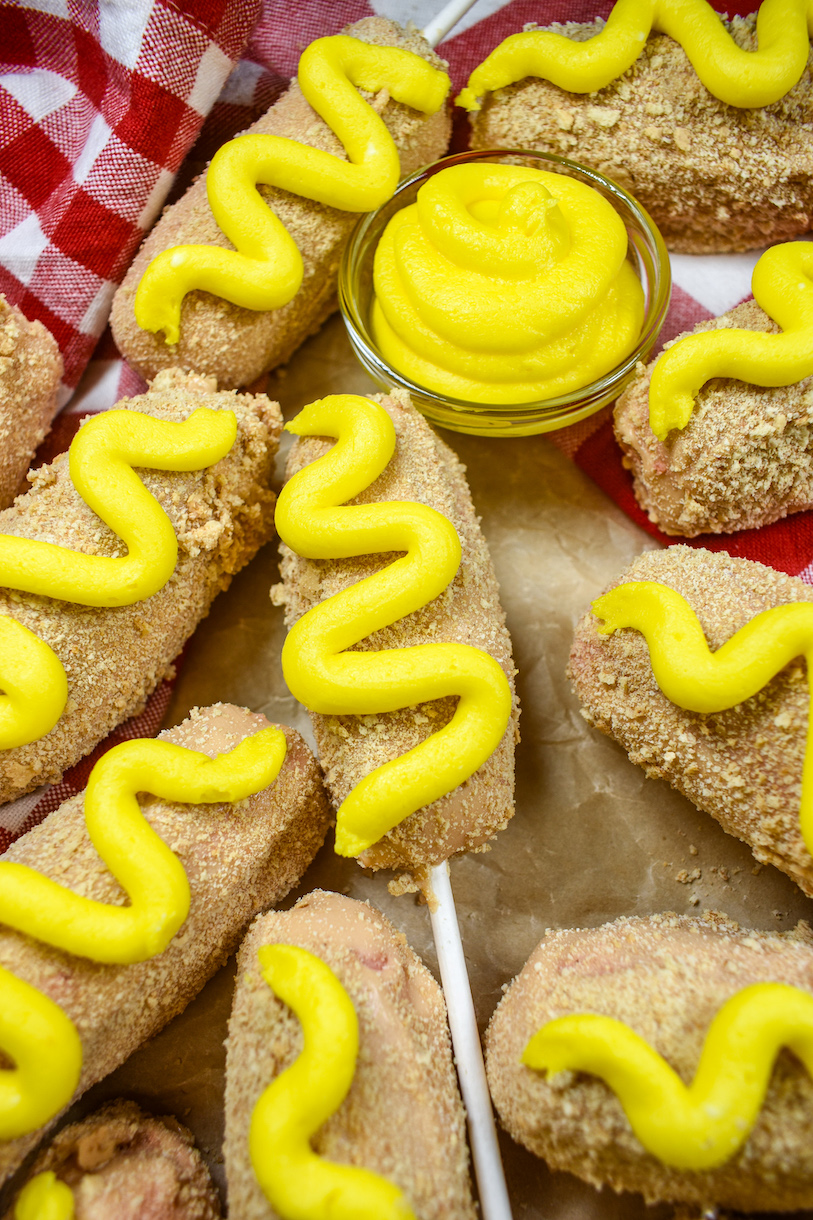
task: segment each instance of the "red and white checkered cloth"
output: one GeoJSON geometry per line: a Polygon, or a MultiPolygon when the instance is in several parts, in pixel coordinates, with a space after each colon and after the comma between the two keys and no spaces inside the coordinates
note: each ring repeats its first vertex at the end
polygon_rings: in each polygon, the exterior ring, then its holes
{"type": "Polygon", "coordinates": [[[172,181],[241,52],[257,16],[260,0],[146,0],[108,0],[100,6],[76,0],[35,0],[29,5],[10,5],[0,10],[0,290],[30,318],[40,319],[55,335],[64,356],[66,390],[73,390],[107,320],[112,296],[145,233],[159,212],[172,181]]]}
{"type": "MultiPolygon", "coordinates": [[[[138,393],[145,383],[119,359],[108,330],[99,343],[114,291],[143,236],[168,196],[179,194],[220,145],[254,121],[286,87],[304,47],[317,36],[336,33],[347,23],[378,12],[422,25],[442,7],[442,0],[374,0],[302,0],[159,0],[22,0],[0,7],[0,290],[30,318],[40,318],[57,338],[65,360],[65,396],[76,386],[95,348],[78,396],[44,445],[49,457],[69,443],[80,413],[107,408],[123,395],[138,393]]],[[[442,47],[457,92],[471,71],[500,40],[529,22],[584,21],[609,14],[611,0],[481,0],[442,47]]],[[[721,256],[700,260],[673,258],[676,286],[663,340],[747,298],[753,257],[721,256]]],[[[649,533],[660,536],[636,504],[606,413],[550,437],[649,533]]],[[[764,529],[694,542],[765,562],[813,582],[813,514],[804,513],[764,529]]],[[[87,760],[41,801],[33,795],[0,810],[0,848],[87,780],[87,760]]],[[[166,683],[139,720],[122,727],[105,745],[125,737],[154,734],[170,696],[166,683]]],[[[712,0],[720,11],[747,13],[755,6],[752,0],[712,0]]],[[[453,149],[465,147],[468,120],[457,110],[453,149]]]]}

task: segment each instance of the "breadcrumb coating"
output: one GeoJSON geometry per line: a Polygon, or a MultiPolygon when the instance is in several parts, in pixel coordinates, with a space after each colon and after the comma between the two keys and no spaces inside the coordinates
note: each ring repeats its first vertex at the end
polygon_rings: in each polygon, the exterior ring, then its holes
{"type": "MultiPolygon", "coordinates": [[[[503,667],[513,694],[513,712],[501,744],[472,777],[439,801],[414,813],[363,854],[363,864],[373,868],[403,868],[419,879],[429,867],[461,852],[479,848],[508,824],[514,809],[514,750],[518,735],[519,710],[514,689],[515,668],[491,559],[472,503],[463,466],[411,404],[405,392],[376,398],[392,417],[397,436],[396,451],[386,470],[354,503],[416,501],[433,507],[453,522],[463,546],[460,570],[445,591],[427,606],[359,643],[359,651],[403,647],[429,642],[460,642],[485,650],[503,667]]],[[[447,724],[454,712],[457,700],[446,698],[393,713],[359,716],[311,716],[327,787],[337,808],[364,776],[391,759],[400,756],[447,724]]],[[[311,607],[386,566],[393,556],[369,556],[347,560],[314,561],[302,558],[282,544],[280,568],[284,584],[271,591],[273,600],[284,605],[289,628],[311,607]]],[[[331,447],[319,438],[300,438],[291,450],[286,473],[288,478],[331,447]]]]}
{"type": "MultiPolygon", "coordinates": [[[[54,650],[68,674],[69,699],[61,718],[50,734],[28,745],[3,751],[0,760],[0,803],[56,779],[120,723],[141,711],[153,690],[172,670],[172,662],[214,599],[272,534],[274,497],[268,486],[281,428],[280,407],[265,397],[216,392],[214,381],[169,370],[159,376],[148,393],[117,405],[165,420],[184,420],[201,405],[236,412],[238,435],[231,452],[212,468],[194,472],[140,471],[144,483],[170,517],[178,538],[179,554],[176,569],[166,586],[147,600],[117,608],[92,608],[9,590],[0,590],[0,612],[18,620],[54,650]]],[[[0,515],[0,533],[45,540],[89,554],[121,555],[125,546],[80,498],[70,478],[67,453],[35,472],[31,490],[0,515]]]]}
{"type": "Polygon", "coordinates": [[[794,1210],[813,1206],[813,1148],[809,1136],[813,1111],[813,1081],[799,1060],[785,1049],[778,1056],[757,1123],[740,1151],[724,1165],[712,1171],[682,1171],[664,1165],[639,1144],[615,1094],[602,1080],[583,1073],[563,1072],[550,1077],[519,1063],[528,1039],[549,1020],[574,1013],[596,1013],[623,1021],[665,1058],[687,1086],[693,1078],[709,1025],[724,1002],[740,989],[759,982],[781,982],[813,993],[813,936],[805,923],[788,935],[746,930],[719,913],[706,912],[701,919],[667,913],[646,918],[621,918],[598,929],[549,931],[505,994],[493,1016],[486,1035],[488,1079],[500,1119],[513,1137],[556,1169],[565,1169],[595,1185],[640,1192],[649,1203],[665,1200],[754,1211],[794,1210]]]}
{"type": "MultiPolygon", "coordinates": [[[[634,380],[618,401],[614,413],[615,435],[624,453],[624,465],[633,472],[635,496],[652,521],[666,534],[692,537],[705,532],[720,533],[758,527],[813,506],[813,376],[789,386],[765,388],[729,378],[715,378],[703,386],[686,429],[671,432],[665,443],[658,440],[649,426],[649,386],[656,361],[638,366],[634,380]]],[[[753,300],[715,319],[695,325],[694,334],[729,327],[777,334],[780,329],[753,300]]]]}
{"type": "MultiPolygon", "coordinates": [[[[591,725],[616,740],[650,777],[665,779],[704,812],[710,813],[727,832],[747,843],[758,861],[772,864],[790,876],[806,894],[813,897],[813,861],[802,839],[799,818],[802,770],[810,701],[805,664],[801,656],[785,668],[759,694],[727,711],[711,714],[692,713],[670,702],[656,684],[644,635],[633,629],[616,630],[611,636],[598,634],[599,620],[589,613],[577,625],[568,672],[582,705],[582,716],[591,725]]],[[[715,650],[763,609],[787,603],[813,601],[812,586],[758,563],[681,545],[639,555],[610,587],[630,581],[657,581],[681,593],[697,615],[711,649],[715,650]]]]}
{"type": "Polygon", "coordinates": [[[9,305],[4,295],[0,294],[0,509],[7,507],[18,493],[36,449],[44,437],[58,409],[58,391],[63,369],[63,364],[57,343],[45,326],[38,321],[29,322],[18,308],[9,305]]]}
{"type": "Polygon", "coordinates": [[[256,951],[265,944],[282,943],[303,947],[324,960],[350,995],[359,1020],[359,1055],[353,1083],[345,1101],[311,1141],[316,1152],[330,1160],[374,1170],[402,1189],[418,1220],[475,1220],[470,1190],[464,1112],[457,1088],[443,996],[437,983],[398,931],[374,907],[337,894],[317,891],[300,900],[292,910],[258,917],[240,949],[236,990],[227,1043],[226,1138],[224,1148],[231,1220],[279,1220],[256,1180],[249,1158],[248,1133],[253,1107],[266,1086],[302,1051],[302,1032],[298,1019],[273,993],[260,974],[256,951]]]}
{"type": "MultiPolygon", "coordinates": [[[[473,148],[526,148],[561,155],[598,170],[632,193],[654,219],[670,249],[690,253],[738,252],[791,238],[808,230],[813,220],[813,50],[799,82],[777,104],[757,109],[738,109],[715,98],[700,81],[680,44],[666,34],[652,33],[633,67],[605,88],[590,94],[574,94],[531,76],[488,96],[473,121],[473,148]]],[[[756,48],[754,15],[723,21],[738,46],[749,51],[756,48]]],[[[570,23],[544,27],[582,42],[601,31],[604,21],[587,24],[570,23]]]]}
{"type": "MultiPolygon", "coordinates": [[[[27,1179],[50,1170],[73,1191],[75,1220],[186,1220],[220,1220],[222,1214],[218,1195],[190,1133],[175,1117],[149,1115],[133,1102],[119,1099],[81,1121],[65,1127],[35,1159],[27,1179]]],[[[13,1207],[4,1219],[13,1220],[13,1207]]]]}
{"type": "MultiPolygon", "coordinates": [[[[359,215],[329,207],[277,188],[261,185],[257,189],[282,222],[302,254],[304,266],[303,284],[293,301],[274,311],[251,311],[200,290],[189,292],[183,300],[179,344],[168,347],[163,336],[141,330],[135,322],[134,302],[137,286],[151,259],[176,244],[195,243],[230,249],[234,248],[216,224],[208,204],[203,174],[179,202],[167,209],[138,252],[114,298],[111,320],[114,337],[125,358],[148,379],[164,366],[175,365],[216,376],[221,387],[248,385],[264,372],[287,361],[304,339],[316,332],[337,306],[337,277],[342,251],[359,215]]],[[[444,155],[448,144],[451,124],[446,106],[430,117],[394,101],[384,89],[374,96],[363,94],[383,120],[396,144],[403,176],[444,155]]],[[[289,137],[347,161],[341,142],[305,100],[295,79],[287,92],[247,132],[289,137]]],[[[384,17],[369,17],[345,28],[342,32],[374,45],[393,45],[409,50],[441,68],[445,65],[416,30],[405,31],[384,17]]]]}
{"type": "MultiPolygon", "coordinates": [[[[131,965],[104,965],[68,954],[0,926],[0,964],[59,1004],[77,1027],[84,1047],[82,1073],[75,1098],[109,1073],[188,1004],[238,944],[244,927],[258,912],[280,901],[298,882],[324,840],[330,817],[318,766],[299,734],[282,726],[289,748],[277,781],[257,794],[237,803],[186,805],[141,798],[145,819],[182,862],[191,887],[190,916],[164,952],[149,960],[131,965]]],[[[82,793],[48,816],[43,823],[16,841],[1,858],[26,864],[80,894],[99,901],[123,904],[125,895],[89,841],[84,819],[82,793]]],[[[215,757],[269,724],[264,716],[225,704],[194,711],[182,725],[161,734],[162,738],[215,757]]],[[[44,1134],[44,1129],[0,1145],[0,1182],[10,1175],[44,1134]]]]}

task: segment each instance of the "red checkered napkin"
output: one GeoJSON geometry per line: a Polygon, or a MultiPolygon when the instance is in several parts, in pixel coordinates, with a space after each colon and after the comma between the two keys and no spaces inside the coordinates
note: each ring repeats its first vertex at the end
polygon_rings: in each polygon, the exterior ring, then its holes
{"type": "Polygon", "coordinates": [[[65,360],[65,390],[73,390],[106,322],[112,296],[145,233],[160,210],[173,178],[240,54],[256,18],[260,0],[108,0],[98,5],[77,0],[31,0],[0,8],[0,290],[30,318],[40,319],[56,337],[65,360]]]}

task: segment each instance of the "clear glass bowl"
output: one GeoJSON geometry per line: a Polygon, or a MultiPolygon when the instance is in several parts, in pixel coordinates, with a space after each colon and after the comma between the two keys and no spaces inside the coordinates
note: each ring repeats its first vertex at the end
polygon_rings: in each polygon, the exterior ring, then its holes
{"type": "Polygon", "coordinates": [[[339,273],[339,301],[350,341],[356,355],[372,379],[384,389],[399,388],[408,390],[413,402],[434,424],[457,431],[488,436],[520,436],[556,430],[586,418],[617,398],[632,378],[637,362],[646,360],[661,329],[669,303],[671,288],[670,264],[663,238],[646,210],[619,185],[598,172],[561,157],[524,150],[496,150],[463,153],[447,157],[404,179],[390,200],[379,209],[362,217],[346,246],[339,273]],[[528,166],[569,176],[591,186],[606,198],[622,218],[628,235],[628,259],[641,280],[645,295],[645,313],[639,342],[624,360],[609,372],[581,388],[554,398],[508,405],[469,402],[445,396],[415,384],[394,369],[380,353],[369,325],[373,286],[373,261],[378,242],[392,214],[413,203],[423,183],[446,167],[483,161],[528,166]]]}

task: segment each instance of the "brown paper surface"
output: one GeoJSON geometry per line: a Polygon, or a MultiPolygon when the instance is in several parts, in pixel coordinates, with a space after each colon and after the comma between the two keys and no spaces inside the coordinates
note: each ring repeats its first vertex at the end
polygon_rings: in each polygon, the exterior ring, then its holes
{"type": "MultiPolygon", "coordinates": [[[[648,780],[618,747],[585,724],[564,673],[574,622],[629,559],[653,543],[544,437],[502,440],[443,434],[468,467],[471,489],[493,557],[514,645],[522,710],[516,817],[488,852],[453,861],[452,880],[480,1026],[484,1029],[506,983],[517,973],[548,927],[596,926],[621,915],[716,908],[748,926],[769,930],[790,929],[800,917],[813,921],[813,906],[787,878],[772,868],[757,869],[750,852],[661,781],[648,780]],[[683,884],[676,879],[681,870],[700,870],[696,880],[683,884]]],[[[281,676],[282,611],[271,605],[268,589],[278,580],[275,546],[267,546],[216,603],[190,644],[166,722],[178,723],[192,706],[232,700],[298,728],[312,742],[307,716],[287,692],[281,676]]],[[[216,976],[183,1015],[84,1098],[71,1114],[85,1113],[103,1099],[130,1095],[155,1110],[173,1112],[191,1128],[222,1190],[224,1182],[220,1149],[225,1039],[234,963],[216,976]]],[[[646,1209],[639,1197],[597,1191],[566,1174],[550,1174],[543,1163],[502,1135],[501,1142],[516,1220],[663,1220],[676,1214],[671,1206],[646,1209]]],[[[269,383],[269,394],[280,399],[287,419],[310,400],[334,392],[370,392],[373,387],[353,359],[340,319],[334,318],[269,383]]],[[[334,857],[328,843],[289,902],[319,885],[371,901],[387,914],[437,975],[428,911],[412,896],[394,898],[387,892],[387,874],[367,874],[354,863],[334,857]]]]}

